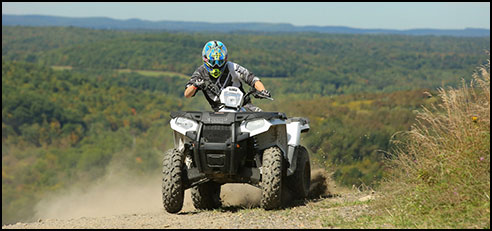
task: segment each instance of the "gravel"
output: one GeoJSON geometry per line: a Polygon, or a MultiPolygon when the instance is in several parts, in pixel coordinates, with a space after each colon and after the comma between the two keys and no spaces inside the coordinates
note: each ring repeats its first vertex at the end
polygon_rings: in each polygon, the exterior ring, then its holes
{"type": "MultiPolygon", "coordinates": [[[[375,197],[374,192],[361,192],[357,190],[332,192],[327,189],[336,189],[335,185],[329,182],[329,178],[326,173],[315,170],[312,174],[312,184],[309,200],[290,202],[281,209],[267,211],[259,207],[261,191],[253,186],[245,185],[224,185],[221,192],[223,207],[213,210],[196,210],[192,205],[189,190],[185,191],[185,201],[182,210],[176,214],[167,213],[162,206],[162,202],[159,196],[159,178],[153,179],[148,182],[129,184],[127,179],[124,187],[118,184],[110,186],[115,180],[111,178],[82,192],[76,191],[63,196],[57,196],[43,205],[44,209],[32,223],[19,223],[2,226],[2,229],[123,229],[199,229],[203,228],[214,229],[228,228],[233,229],[243,228],[266,229],[306,229],[335,228],[340,222],[353,220],[368,210],[368,203],[375,197]],[[129,188],[125,185],[134,185],[135,187],[129,188]]],[[[282,195],[289,202],[289,196],[282,195]]]]}
{"type": "Polygon", "coordinates": [[[342,219],[353,220],[355,216],[367,210],[368,206],[364,204],[356,203],[351,203],[359,200],[362,196],[344,195],[346,196],[329,197],[317,199],[312,199],[305,202],[296,202],[297,204],[291,205],[278,210],[266,211],[258,207],[250,208],[238,206],[227,206],[214,210],[207,211],[203,210],[188,209],[176,214],[169,214],[162,209],[161,211],[126,214],[120,215],[100,217],[84,217],[69,219],[41,219],[36,222],[30,223],[19,223],[1,227],[5,229],[113,229],[198,229],[204,228],[217,229],[229,228],[234,229],[244,228],[265,229],[306,229],[337,228],[323,224],[325,216],[338,217],[342,219]]]}

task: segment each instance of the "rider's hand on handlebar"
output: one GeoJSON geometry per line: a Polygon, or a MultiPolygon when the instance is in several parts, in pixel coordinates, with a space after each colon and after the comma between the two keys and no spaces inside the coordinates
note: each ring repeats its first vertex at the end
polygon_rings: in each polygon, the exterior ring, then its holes
{"type": "Polygon", "coordinates": [[[202,90],[205,88],[205,81],[203,79],[199,79],[197,80],[193,83],[193,87],[194,85],[197,89],[202,90]]]}
{"type": "Polygon", "coordinates": [[[269,91],[267,90],[263,90],[259,92],[255,95],[259,98],[271,98],[271,95],[269,91]]]}

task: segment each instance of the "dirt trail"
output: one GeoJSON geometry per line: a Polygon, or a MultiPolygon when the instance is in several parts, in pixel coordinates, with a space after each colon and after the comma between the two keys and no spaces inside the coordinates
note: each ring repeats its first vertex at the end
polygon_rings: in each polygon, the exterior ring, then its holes
{"type": "Polygon", "coordinates": [[[326,216],[332,216],[336,213],[340,217],[351,216],[364,209],[364,205],[340,207],[340,202],[359,199],[361,195],[356,195],[351,198],[347,196],[336,196],[327,189],[335,187],[327,173],[321,170],[315,170],[312,174],[312,183],[310,199],[303,201],[293,201],[280,210],[266,211],[259,208],[260,190],[252,186],[244,184],[227,184],[222,186],[221,197],[223,204],[222,208],[210,211],[196,210],[192,204],[189,189],[185,193],[185,201],[182,211],[177,214],[169,214],[163,210],[160,195],[160,181],[158,177],[146,180],[125,178],[124,184],[113,176],[109,176],[90,187],[85,189],[72,189],[61,195],[56,195],[43,201],[36,206],[37,212],[37,222],[16,224],[3,226],[2,228],[20,229],[77,228],[157,228],[330,228],[330,224],[326,222],[326,216]]]}

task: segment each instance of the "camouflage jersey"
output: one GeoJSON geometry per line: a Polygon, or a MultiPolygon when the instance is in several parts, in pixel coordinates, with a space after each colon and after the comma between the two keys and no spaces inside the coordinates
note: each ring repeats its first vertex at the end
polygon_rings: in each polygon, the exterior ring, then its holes
{"type": "MultiPolygon", "coordinates": [[[[233,86],[238,87],[245,95],[245,92],[242,86],[242,82],[246,83],[252,87],[254,87],[254,84],[260,79],[251,72],[245,68],[235,63],[228,61],[221,76],[217,78],[211,77],[209,73],[206,69],[204,65],[199,66],[192,75],[190,79],[186,84],[185,89],[192,85],[199,79],[203,79],[206,83],[206,87],[202,90],[205,97],[211,106],[214,111],[218,111],[220,106],[220,101],[219,96],[222,89],[229,86],[233,86]]],[[[261,109],[252,105],[249,96],[245,100],[245,108],[250,111],[261,111],[261,109]]]]}

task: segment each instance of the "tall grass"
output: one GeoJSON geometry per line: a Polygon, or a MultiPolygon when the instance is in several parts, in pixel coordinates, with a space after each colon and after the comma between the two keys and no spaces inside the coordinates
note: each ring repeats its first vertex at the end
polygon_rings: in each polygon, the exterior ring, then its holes
{"type": "Polygon", "coordinates": [[[405,228],[490,228],[490,58],[487,64],[479,68],[468,86],[464,81],[461,88],[457,89],[450,88],[438,90],[440,100],[438,104],[418,112],[416,122],[409,131],[396,134],[392,140],[397,148],[393,152],[393,157],[388,161],[389,171],[381,185],[382,197],[375,202],[376,209],[381,212],[384,222],[394,227],[405,228]]]}

